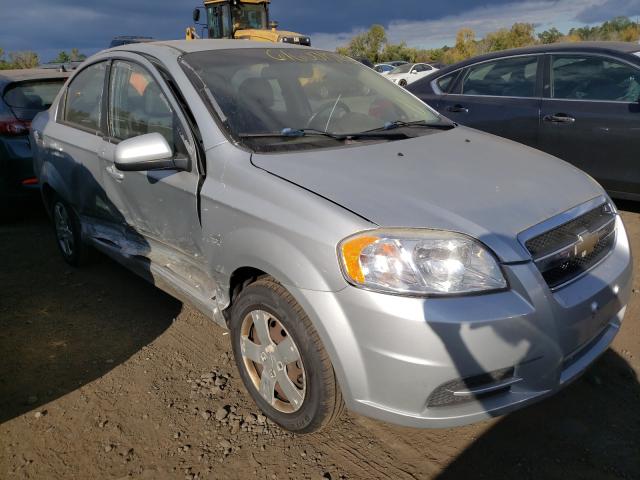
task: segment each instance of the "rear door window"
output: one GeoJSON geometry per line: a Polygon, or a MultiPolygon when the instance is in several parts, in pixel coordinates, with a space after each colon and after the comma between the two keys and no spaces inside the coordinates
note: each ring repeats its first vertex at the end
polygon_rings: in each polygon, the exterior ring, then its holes
{"type": "Polygon", "coordinates": [[[82,129],[97,132],[101,130],[102,108],[102,101],[106,70],[106,62],[102,62],[90,66],[78,73],[71,82],[68,88],[65,105],[64,118],[65,122],[82,129]]]}
{"type": "Polygon", "coordinates": [[[468,68],[462,82],[462,94],[467,95],[517,97],[536,97],[536,91],[538,56],[523,56],[482,63],[468,68]]]}
{"type": "Polygon", "coordinates": [[[30,121],[41,111],[48,109],[65,82],[64,78],[59,79],[30,81],[25,81],[11,84],[6,88],[3,96],[4,102],[8,105],[19,120],[30,121]]]}
{"type": "Polygon", "coordinates": [[[554,55],[552,59],[551,74],[551,97],[557,99],[564,99],[633,102],[637,102],[640,98],[640,70],[625,63],[608,58],[594,55],[554,55]]]}

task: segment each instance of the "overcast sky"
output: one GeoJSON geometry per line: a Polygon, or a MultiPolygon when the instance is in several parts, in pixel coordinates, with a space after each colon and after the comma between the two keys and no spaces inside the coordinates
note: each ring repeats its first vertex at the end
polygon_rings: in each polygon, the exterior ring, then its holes
{"type": "MultiPolygon", "coordinates": [[[[353,35],[376,23],[386,26],[390,41],[396,42],[404,41],[410,46],[431,48],[454,43],[456,31],[463,26],[473,28],[479,36],[502,27],[508,27],[515,22],[532,22],[541,30],[554,26],[565,32],[570,27],[602,22],[617,15],[640,16],[640,0],[393,0],[389,1],[375,0],[272,0],[272,19],[279,21],[281,28],[311,35],[314,47],[333,49],[347,42],[353,35]]],[[[183,38],[185,27],[191,23],[191,12],[200,0],[31,0],[20,2],[13,0],[0,0],[0,47],[6,51],[33,50],[38,52],[42,61],[51,60],[61,50],[69,50],[75,47],[88,55],[106,47],[115,35],[141,35],[164,39],[183,38]]]]}

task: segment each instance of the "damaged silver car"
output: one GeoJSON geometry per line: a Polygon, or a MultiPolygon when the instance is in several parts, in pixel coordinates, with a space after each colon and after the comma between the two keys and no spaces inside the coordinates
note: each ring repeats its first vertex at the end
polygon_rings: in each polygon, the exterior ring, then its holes
{"type": "Polygon", "coordinates": [[[538,151],[451,122],[375,72],[344,56],[303,47],[228,40],[199,40],[125,45],[92,56],[76,71],[50,109],[33,120],[34,162],[62,256],[73,266],[85,262],[90,247],[100,250],[231,331],[234,356],[243,382],[260,409],[283,428],[297,432],[315,432],[338,417],[344,405],[355,412],[400,424],[419,427],[447,427],[500,415],[553,394],[579,376],[608,347],[621,325],[631,289],[632,265],[628,239],[615,206],[597,183],[570,165],[538,151]]]}

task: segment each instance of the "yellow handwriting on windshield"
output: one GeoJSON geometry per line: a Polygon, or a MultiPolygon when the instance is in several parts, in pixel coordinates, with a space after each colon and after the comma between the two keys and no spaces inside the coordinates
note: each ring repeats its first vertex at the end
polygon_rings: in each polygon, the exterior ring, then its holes
{"type": "Polygon", "coordinates": [[[302,62],[300,63],[316,62],[347,63],[353,61],[347,57],[341,55],[328,52],[314,51],[304,51],[296,49],[288,50],[280,49],[282,50],[266,49],[266,55],[270,58],[278,61],[291,62],[302,62]]]}

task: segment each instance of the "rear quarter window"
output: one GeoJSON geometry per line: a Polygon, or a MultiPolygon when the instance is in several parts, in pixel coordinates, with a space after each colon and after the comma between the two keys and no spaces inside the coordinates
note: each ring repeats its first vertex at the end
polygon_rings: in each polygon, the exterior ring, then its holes
{"type": "Polygon", "coordinates": [[[456,71],[448,74],[436,80],[436,84],[439,90],[443,93],[448,93],[452,85],[453,80],[455,79],[459,72],[460,71],[456,71]]]}
{"type": "Polygon", "coordinates": [[[552,98],[559,99],[636,102],[640,99],[640,69],[617,60],[595,55],[558,55],[553,57],[551,70],[552,98]]]}

